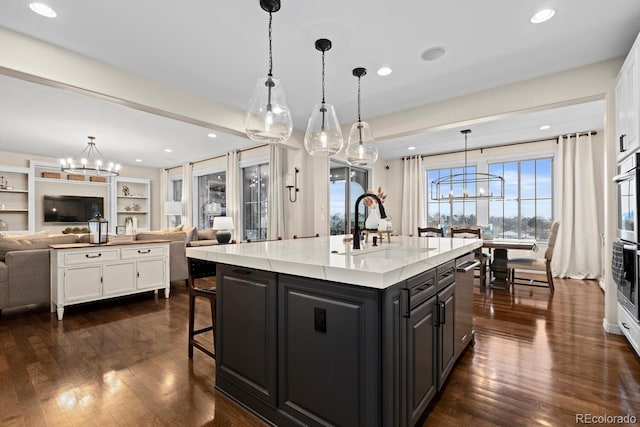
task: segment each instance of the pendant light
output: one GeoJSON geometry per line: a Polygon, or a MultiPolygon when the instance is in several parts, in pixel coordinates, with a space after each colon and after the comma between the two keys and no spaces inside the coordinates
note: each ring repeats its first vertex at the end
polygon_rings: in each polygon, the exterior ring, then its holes
{"type": "Polygon", "coordinates": [[[269,13],[269,28],[268,32],[269,44],[269,68],[266,78],[258,78],[253,91],[245,118],[245,131],[250,140],[274,144],[281,144],[287,141],[291,134],[293,127],[291,114],[286,102],[284,88],[278,79],[273,78],[272,35],[272,13],[280,10],[280,0],[260,0],[261,8],[269,13]]]}
{"type": "Polygon", "coordinates": [[[327,39],[318,39],[315,43],[315,48],[322,52],[322,100],[320,104],[316,104],[309,119],[308,125],[304,139],[304,145],[307,152],[311,155],[321,155],[328,156],[338,153],[342,148],[344,143],[340,126],[333,105],[325,103],[325,52],[331,49],[331,41],[327,39]]]}
{"type": "Polygon", "coordinates": [[[471,130],[466,129],[460,131],[464,136],[465,141],[464,156],[464,166],[463,173],[449,175],[436,179],[431,182],[431,200],[463,200],[486,199],[502,199],[504,196],[504,177],[493,174],[475,172],[473,173],[467,172],[467,137],[471,130]]]}
{"type": "Polygon", "coordinates": [[[349,136],[346,152],[347,159],[351,165],[362,166],[374,163],[378,157],[378,148],[374,143],[374,139],[369,124],[361,120],[361,106],[360,85],[361,77],[366,75],[366,69],[361,67],[353,69],[352,73],[358,80],[357,102],[358,112],[358,121],[352,125],[349,136]]]}

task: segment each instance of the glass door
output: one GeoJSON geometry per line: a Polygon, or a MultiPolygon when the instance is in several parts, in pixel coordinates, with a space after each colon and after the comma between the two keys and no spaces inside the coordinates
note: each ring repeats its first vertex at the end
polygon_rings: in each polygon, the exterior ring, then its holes
{"type": "MultiPolygon", "coordinates": [[[[329,218],[331,235],[348,234],[352,234],[355,223],[355,201],[360,195],[364,194],[368,186],[369,178],[369,170],[355,167],[335,160],[330,160],[329,190],[330,200],[329,218]]],[[[359,210],[359,219],[361,227],[364,227],[364,222],[367,214],[367,210],[363,204],[359,210]]]]}

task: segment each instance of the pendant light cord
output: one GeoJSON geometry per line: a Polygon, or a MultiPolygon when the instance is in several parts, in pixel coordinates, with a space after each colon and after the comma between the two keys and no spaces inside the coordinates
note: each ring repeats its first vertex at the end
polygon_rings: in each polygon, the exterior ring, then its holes
{"type": "Polygon", "coordinates": [[[268,28],[269,50],[269,69],[268,76],[272,76],[273,63],[272,48],[272,14],[273,13],[269,12],[269,24],[268,28]]]}
{"type": "Polygon", "coordinates": [[[359,77],[358,76],[357,94],[357,98],[358,116],[358,122],[361,122],[361,97],[360,82],[361,78],[359,77]]]}
{"type": "Polygon", "coordinates": [[[325,102],[325,52],[323,49],[322,54],[322,104],[326,103],[325,102]]]}

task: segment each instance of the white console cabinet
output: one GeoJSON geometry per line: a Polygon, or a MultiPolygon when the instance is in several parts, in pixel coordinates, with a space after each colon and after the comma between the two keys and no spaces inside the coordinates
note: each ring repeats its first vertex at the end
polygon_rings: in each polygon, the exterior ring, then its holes
{"type": "Polygon", "coordinates": [[[166,299],[170,294],[169,255],[169,241],[142,241],[128,244],[112,245],[70,244],[52,245],[51,264],[51,311],[57,310],[58,319],[62,320],[65,306],[152,290],[164,289],[166,299]]]}
{"type": "Polygon", "coordinates": [[[637,354],[640,356],[640,324],[634,320],[630,313],[620,304],[618,304],[618,325],[621,330],[637,354]]]}

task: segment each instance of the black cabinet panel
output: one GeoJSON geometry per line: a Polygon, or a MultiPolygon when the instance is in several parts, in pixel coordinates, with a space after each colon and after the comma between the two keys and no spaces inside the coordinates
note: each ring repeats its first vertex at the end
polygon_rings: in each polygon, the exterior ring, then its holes
{"type": "Polygon", "coordinates": [[[440,376],[438,382],[438,390],[442,387],[445,381],[452,369],[456,361],[455,346],[455,292],[456,286],[454,282],[438,294],[439,323],[438,340],[438,346],[439,350],[438,359],[438,371],[440,376]]]}
{"type": "Polygon", "coordinates": [[[433,297],[412,310],[407,323],[408,327],[406,349],[407,377],[406,375],[408,413],[409,425],[414,425],[418,420],[437,391],[435,354],[434,350],[437,345],[437,341],[435,325],[437,320],[435,314],[437,297],[433,297]]]}
{"type": "Polygon", "coordinates": [[[272,273],[223,265],[219,265],[217,273],[218,290],[217,297],[217,331],[216,342],[218,374],[254,396],[267,402],[275,407],[276,403],[276,320],[275,312],[276,302],[276,276],[272,273]]]}
{"type": "Polygon", "coordinates": [[[279,279],[279,343],[280,347],[279,408],[308,424],[355,426],[379,425],[378,389],[379,333],[377,318],[376,291],[339,286],[323,282],[281,275],[279,279]]]}

